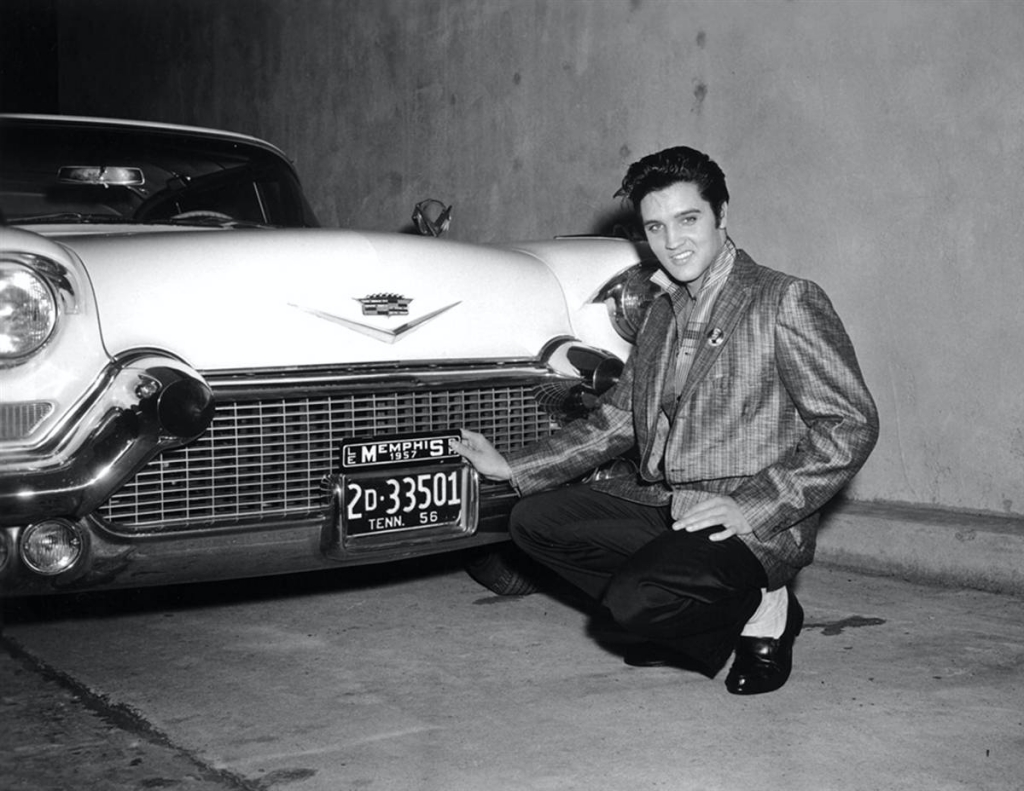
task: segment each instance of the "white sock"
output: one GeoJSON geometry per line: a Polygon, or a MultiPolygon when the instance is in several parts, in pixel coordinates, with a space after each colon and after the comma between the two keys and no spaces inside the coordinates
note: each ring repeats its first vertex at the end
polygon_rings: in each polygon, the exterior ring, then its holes
{"type": "Polygon", "coordinates": [[[781,637],[785,629],[788,610],[788,589],[784,586],[770,592],[762,588],[762,599],[759,607],[743,628],[740,636],[749,637],[764,637],[777,638],[781,637]]]}

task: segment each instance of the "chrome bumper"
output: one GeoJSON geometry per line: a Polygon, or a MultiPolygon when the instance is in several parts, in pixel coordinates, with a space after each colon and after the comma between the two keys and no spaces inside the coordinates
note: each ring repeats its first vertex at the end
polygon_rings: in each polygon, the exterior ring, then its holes
{"type": "Polygon", "coordinates": [[[158,535],[127,541],[108,532],[93,516],[79,521],[84,542],[83,555],[73,568],[54,577],[35,574],[13,558],[21,528],[0,529],[0,542],[6,543],[7,564],[0,568],[0,596],[29,596],[215,581],[343,568],[403,560],[508,541],[507,517],[517,497],[509,488],[492,492],[482,500],[476,530],[470,534],[442,537],[426,535],[402,542],[382,544],[370,551],[350,550],[341,542],[334,514],[302,520],[271,521],[234,530],[222,530],[201,534],[158,535]]]}
{"type": "Polygon", "coordinates": [[[0,462],[0,526],[19,526],[48,517],[78,518],[92,512],[159,452],[188,442],[206,429],[215,411],[212,391],[195,371],[171,357],[149,354],[113,362],[102,374],[92,392],[37,446],[4,456],[0,462]]]}
{"type": "Polygon", "coordinates": [[[514,390],[521,401],[540,402],[531,407],[532,430],[540,436],[553,431],[550,414],[588,408],[577,396],[597,391],[598,374],[607,364],[607,355],[562,339],[538,360],[424,365],[415,368],[358,366],[344,369],[206,372],[205,377],[167,356],[140,353],[112,364],[82,404],[30,452],[4,455],[0,472],[0,541],[0,595],[27,595],[209,581],[387,562],[507,541],[507,517],[517,497],[508,485],[482,484],[476,531],[452,535],[427,530],[402,540],[386,535],[353,546],[340,539],[337,515],[337,493],[330,488],[336,436],[377,431],[378,420],[390,432],[474,424],[512,446],[530,441],[519,412],[489,394],[494,388],[514,390]],[[226,517],[221,512],[234,501],[221,490],[234,456],[219,453],[218,425],[238,444],[240,437],[255,438],[261,450],[255,472],[260,482],[279,474],[281,465],[265,453],[282,434],[290,452],[310,434],[310,463],[300,468],[301,487],[287,490],[287,508],[273,509],[262,493],[251,512],[237,509],[226,517]],[[82,552],[65,571],[35,574],[20,559],[36,523],[51,518],[73,522],[82,552]],[[283,415],[293,399],[320,415],[315,420],[306,412],[273,421],[267,440],[261,419],[250,420],[245,409],[260,407],[268,397],[283,415]],[[183,519],[174,511],[175,502],[201,509],[210,479],[221,488],[207,498],[216,509],[183,519]],[[482,391],[453,412],[444,397],[434,403],[429,397],[441,390],[472,391],[482,391]],[[343,401],[320,407],[340,394],[370,400],[362,412],[343,401]],[[376,402],[383,386],[399,401],[376,402]],[[153,488],[138,481],[149,475],[157,480],[153,488]],[[151,499],[160,507],[152,517],[151,499]]]}

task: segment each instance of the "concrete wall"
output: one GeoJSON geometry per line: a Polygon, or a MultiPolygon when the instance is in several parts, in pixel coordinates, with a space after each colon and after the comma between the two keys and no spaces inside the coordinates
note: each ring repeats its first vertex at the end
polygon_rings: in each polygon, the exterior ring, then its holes
{"type": "Polygon", "coordinates": [[[1020,518],[1024,515],[1024,189],[1024,3],[1001,0],[693,0],[60,0],[61,111],[221,126],[269,138],[294,156],[319,215],[327,224],[402,229],[416,200],[434,196],[453,203],[455,238],[491,240],[589,232],[602,228],[618,207],[611,197],[628,162],[663,146],[686,143],[709,151],[726,170],[733,196],[729,217],[732,236],[760,262],[820,281],[846,321],[882,413],[882,438],[848,495],[862,501],[889,501],[1020,518]]]}

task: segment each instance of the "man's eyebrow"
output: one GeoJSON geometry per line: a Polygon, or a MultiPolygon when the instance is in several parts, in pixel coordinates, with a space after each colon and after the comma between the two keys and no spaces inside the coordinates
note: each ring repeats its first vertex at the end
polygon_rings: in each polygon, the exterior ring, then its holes
{"type": "MultiPolygon", "coordinates": [[[[701,214],[703,210],[697,206],[693,208],[680,210],[672,215],[672,218],[679,218],[691,215],[697,215],[701,214]]],[[[664,221],[656,218],[652,218],[648,220],[644,220],[644,226],[653,223],[661,223],[664,221]]]]}

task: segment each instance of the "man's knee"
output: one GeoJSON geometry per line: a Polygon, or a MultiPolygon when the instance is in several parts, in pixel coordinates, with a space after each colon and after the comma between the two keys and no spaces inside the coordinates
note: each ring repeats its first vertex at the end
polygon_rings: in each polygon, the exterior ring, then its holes
{"type": "Polygon", "coordinates": [[[544,493],[523,498],[516,502],[509,517],[509,532],[512,539],[515,544],[525,549],[544,537],[546,527],[550,524],[550,509],[543,506],[543,501],[547,499],[544,493]]]}
{"type": "Polygon", "coordinates": [[[629,559],[610,580],[603,601],[617,622],[631,631],[657,637],[666,632],[699,632],[746,620],[760,599],[760,590],[766,582],[764,571],[756,559],[738,539],[731,544],[696,539],[687,534],[673,533],[646,545],[629,559]]]}
{"type": "Polygon", "coordinates": [[[509,517],[509,532],[512,539],[515,544],[521,546],[523,541],[528,541],[529,526],[530,520],[527,515],[525,519],[522,507],[523,500],[519,500],[514,506],[509,517]]]}
{"type": "Polygon", "coordinates": [[[643,634],[652,622],[653,617],[673,600],[678,600],[679,596],[643,580],[642,576],[627,570],[623,570],[612,578],[605,593],[603,602],[616,622],[625,628],[643,634]]]}
{"type": "Polygon", "coordinates": [[[569,488],[536,493],[523,497],[515,503],[511,512],[509,522],[512,535],[541,537],[548,533],[559,531],[562,525],[575,521],[577,517],[577,502],[582,494],[573,489],[569,488]]]}

